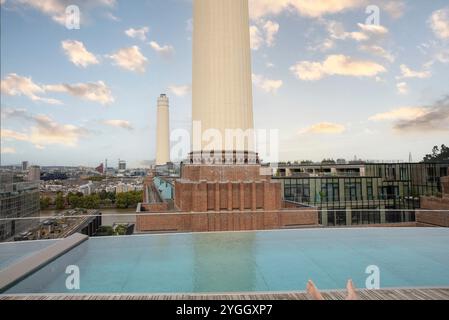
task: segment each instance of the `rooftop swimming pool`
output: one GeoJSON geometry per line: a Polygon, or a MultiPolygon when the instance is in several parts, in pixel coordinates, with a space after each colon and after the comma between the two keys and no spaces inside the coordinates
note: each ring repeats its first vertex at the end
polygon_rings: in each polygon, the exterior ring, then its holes
{"type": "MultiPolygon", "coordinates": [[[[367,276],[365,272],[368,266],[375,265],[380,269],[380,284],[381,288],[396,287],[449,287],[449,229],[431,228],[361,228],[357,229],[308,229],[275,231],[148,235],[123,237],[91,238],[21,281],[4,293],[10,294],[23,293],[182,293],[232,292],[304,291],[307,280],[312,279],[320,289],[344,289],[347,280],[352,277],[357,287],[364,287],[367,276]],[[70,265],[77,265],[80,271],[80,290],[71,291],[66,288],[66,268],[70,265]]],[[[5,257],[2,253],[9,245],[0,245],[0,258],[5,257]]]]}

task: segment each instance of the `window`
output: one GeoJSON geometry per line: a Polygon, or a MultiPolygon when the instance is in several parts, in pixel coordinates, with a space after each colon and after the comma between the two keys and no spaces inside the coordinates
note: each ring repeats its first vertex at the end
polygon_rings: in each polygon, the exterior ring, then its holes
{"type": "Polygon", "coordinates": [[[372,180],[368,180],[370,181],[367,181],[367,196],[368,200],[374,200],[373,188],[373,184],[372,180]]]}
{"type": "Polygon", "coordinates": [[[338,182],[331,182],[329,183],[324,183],[321,188],[322,196],[323,196],[321,200],[325,202],[326,201],[331,202],[335,201],[339,201],[339,186],[338,182]]]}
{"type": "Polygon", "coordinates": [[[359,181],[355,182],[349,181],[351,182],[345,182],[345,200],[348,201],[362,200],[362,189],[361,182],[359,181]]]}

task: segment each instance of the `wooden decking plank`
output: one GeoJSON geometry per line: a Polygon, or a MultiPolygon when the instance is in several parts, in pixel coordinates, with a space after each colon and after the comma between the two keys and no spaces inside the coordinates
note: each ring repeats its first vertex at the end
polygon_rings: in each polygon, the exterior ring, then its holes
{"type": "MultiPolygon", "coordinates": [[[[99,295],[92,294],[70,295],[59,294],[53,295],[14,295],[8,296],[6,295],[0,296],[0,300],[187,300],[185,301],[194,300],[310,300],[312,299],[306,292],[291,292],[287,293],[243,293],[221,294],[158,294],[160,295],[131,294],[121,295],[123,294],[99,295]]],[[[414,289],[394,289],[372,290],[358,290],[360,300],[449,300],[449,288],[430,288],[426,289],[420,288],[414,289]]],[[[344,289],[336,291],[327,291],[322,293],[323,297],[328,300],[345,300],[347,293],[344,289]]]]}

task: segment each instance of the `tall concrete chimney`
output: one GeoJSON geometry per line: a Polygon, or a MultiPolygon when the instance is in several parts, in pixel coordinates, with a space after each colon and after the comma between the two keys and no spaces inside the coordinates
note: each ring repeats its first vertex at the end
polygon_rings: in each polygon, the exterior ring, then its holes
{"type": "MultiPolygon", "coordinates": [[[[245,131],[254,129],[251,69],[251,54],[250,45],[248,0],[194,0],[194,20],[193,47],[192,120],[197,123],[201,122],[201,134],[210,129],[220,133],[224,140],[226,129],[237,129],[245,131]]],[[[193,141],[192,152],[210,151],[204,141],[200,144],[193,141]]],[[[254,151],[251,147],[245,146],[244,150],[234,147],[230,150],[227,143],[218,150],[214,147],[215,151],[254,151]]],[[[193,140],[197,139],[193,131],[193,140]]]]}
{"type": "Polygon", "coordinates": [[[156,148],[157,146],[156,155],[156,165],[164,165],[170,161],[170,153],[169,120],[169,99],[165,94],[161,94],[158,99],[157,108],[157,135],[156,148]]]}

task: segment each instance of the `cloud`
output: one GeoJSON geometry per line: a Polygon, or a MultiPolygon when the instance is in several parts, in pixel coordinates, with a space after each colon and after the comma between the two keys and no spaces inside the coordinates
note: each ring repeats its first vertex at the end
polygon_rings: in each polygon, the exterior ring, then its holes
{"type": "Polygon", "coordinates": [[[275,42],[275,37],[278,32],[280,27],[278,23],[270,20],[266,21],[262,20],[258,20],[257,24],[250,26],[250,37],[251,49],[256,50],[260,49],[262,46],[273,47],[275,42]]]}
{"type": "Polygon", "coordinates": [[[120,49],[115,53],[109,56],[115,63],[115,64],[123,69],[134,72],[143,73],[146,71],[146,66],[149,60],[144,56],[143,56],[138,46],[132,46],[132,47],[120,49]]]}
{"type": "Polygon", "coordinates": [[[257,26],[253,25],[251,26],[250,27],[250,41],[251,49],[256,51],[257,50],[263,45],[264,41],[264,39],[261,32],[257,26]]]}
{"type": "Polygon", "coordinates": [[[28,136],[28,135],[22,133],[7,129],[1,129],[1,139],[12,140],[22,141],[26,141],[29,139],[28,136]]]}
{"type": "Polygon", "coordinates": [[[390,62],[394,62],[395,58],[393,54],[389,52],[382,47],[377,45],[361,45],[360,47],[359,45],[359,50],[373,54],[373,55],[381,57],[385,59],[390,62]]]}
{"type": "Polygon", "coordinates": [[[345,132],[346,130],[345,126],[340,124],[328,122],[321,122],[305,128],[298,130],[298,134],[302,135],[303,134],[340,134],[345,132]]]}
{"type": "Polygon", "coordinates": [[[71,147],[77,146],[78,142],[80,138],[86,136],[89,132],[84,128],[69,124],[61,124],[55,121],[51,118],[45,115],[34,115],[25,113],[21,111],[17,113],[13,111],[9,113],[17,117],[22,115],[23,119],[32,123],[28,131],[26,132],[20,132],[7,129],[1,129],[1,138],[9,140],[25,141],[29,142],[39,148],[49,145],[61,145],[71,147]]]}
{"type": "Polygon", "coordinates": [[[409,91],[409,90],[408,86],[406,82],[400,82],[399,84],[398,82],[396,86],[399,94],[404,95],[408,93],[409,91]]]}
{"type": "Polygon", "coordinates": [[[33,101],[38,102],[42,102],[55,105],[58,104],[62,104],[62,102],[58,100],[49,98],[46,98],[39,96],[45,94],[45,91],[43,87],[33,82],[31,77],[23,77],[18,75],[14,73],[9,73],[1,82],[1,93],[6,95],[13,96],[25,96],[33,101]]]}
{"type": "Polygon", "coordinates": [[[406,10],[406,6],[404,1],[400,0],[390,1],[392,0],[387,0],[382,3],[381,4],[381,8],[387,12],[392,18],[397,19],[403,16],[403,15],[406,10]]]}
{"type": "Polygon", "coordinates": [[[445,7],[445,8],[438,10],[434,11],[429,19],[428,23],[435,34],[438,38],[443,39],[449,39],[449,7],[445,7]]]}
{"type": "Polygon", "coordinates": [[[126,120],[107,120],[103,121],[104,124],[109,126],[121,128],[128,130],[132,130],[134,129],[130,122],[126,120]]]}
{"type": "MultiPolygon", "coordinates": [[[[2,146],[1,149],[1,154],[14,154],[16,153],[16,149],[12,147],[6,147],[2,146]]],[[[0,2],[0,4],[3,4],[3,2],[0,2]]]]}
{"type": "Polygon", "coordinates": [[[250,6],[250,12],[251,18],[256,19],[269,15],[274,16],[286,11],[295,12],[302,16],[315,17],[320,17],[327,14],[333,14],[362,6],[366,2],[362,0],[329,0],[325,1],[307,0],[250,0],[249,4],[250,6]]]}
{"type": "Polygon", "coordinates": [[[360,23],[357,24],[360,30],[360,31],[349,32],[345,31],[345,29],[342,23],[337,21],[327,21],[326,24],[327,31],[329,32],[329,36],[333,39],[342,40],[350,39],[358,41],[377,40],[383,37],[389,33],[389,31],[386,27],[379,25],[364,24],[360,23]]]}
{"type": "Polygon", "coordinates": [[[393,128],[398,131],[432,132],[439,131],[449,131],[449,96],[448,96],[430,106],[424,107],[426,108],[425,113],[416,117],[416,118],[399,121],[395,123],[393,128]]]}
{"type": "Polygon", "coordinates": [[[170,92],[177,96],[182,97],[186,95],[190,92],[191,88],[189,85],[182,85],[178,86],[174,85],[172,85],[167,88],[171,91],[170,92]]]}
{"type": "Polygon", "coordinates": [[[283,81],[281,80],[274,80],[268,79],[261,75],[253,74],[252,75],[252,81],[255,86],[259,88],[268,93],[276,93],[281,86],[283,85],[283,81]]]}
{"type": "Polygon", "coordinates": [[[136,38],[142,41],[146,41],[147,38],[146,35],[149,31],[149,27],[144,27],[137,29],[131,28],[125,31],[125,34],[130,37],[132,38],[136,38]]]}
{"type": "Polygon", "coordinates": [[[95,55],[91,53],[87,50],[82,42],[74,40],[66,40],[62,41],[61,45],[65,53],[68,57],[71,62],[77,66],[85,68],[90,65],[94,64],[98,64],[99,62],[95,55]]]}
{"type": "Polygon", "coordinates": [[[410,120],[415,119],[424,115],[427,113],[427,109],[423,107],[402,107],[391,110],[387,112],[377,114],[369,118],[369,120],[374,121],[389,121],[406,120],[410,120]]]}
{"type": "Polygon", "coordinates": [[[365,60],[358,60],[348,56],[340,55],[329,55],[323,62],[301,61],[290,67],[290,71],[299,79],[303,80],[312,81],[320,80],[326,76],[338,75],[345,76],[368,77],[373,77],[387,70],[381,65],[371,61],[365,60]]]}
{"type": "Polygon", "coordinates": [[[449,131],[449,95],[429,106],[415,107],[407,107],[397,108],[387,112],[374,115],[369,119],[373,121],[394,121],[393,128],[397,131],[433,132],[436,131],[449,131]]]}
{"type": "Polygon", "coordinates": [[[157,43],[158,42],[152,41],[150,43],[150,47],[159,54],[165,57],[169,57],[173,55],[174,53],[174,47],[170,45],[166,45],[162,46],[157,43]]]}
{"type": "Polygon", "coordinates": [[[419,78],[423,79],[424,78],[428,78],[432,76],[431,72],[427,70],[421,71],[415,71],[411,69],[407,66],[403,64],[401,66],[400,64],[401,76],[397,77],[397,79],[410,78],[419,78]]]}
{"type": "Polygon", "coordinates": [[[111,91],[103,81],[99,81],[95,83],[80,83],[71,85],[69,84],[65,84],[49,85],[45,86],[45,90],[48,91],[62,93],[66,93],[72,95],[72,96],[99,103],[103,105],[110,104],[114,102],[114,98],[112,95],[111,91]]]}
{"type": "Polygon", "coordinates": [[[13,96],[18,96],[23,95],[29,98],[33,101],[45,102],[51,104],[62,104],[62,102],[58,100],[50,98],[45,98],[38,96],[49,92],[66,93],[76,97],[103,104],[113,103],[114,99],[110,90],[102,80],[95,83],[80,83],[71,85],[69,84],[41,85],[35,84],[29,76],[29,78],[20,76],[13,73],[6,76],[6,78],[1,81],[1,90],[2,94],[13,96]]]}
{"type": "Polygon", "coordinates": [[[36,10],[52,18],[52,20],[64,26],[66,22],[66,8],[71,5],[76,4],[80,7],[80,11],[84,14],[93,9],[97,7],[102,7],[111,8],[115,6],[116,2],[115,0],[92,0],[75,3],[71,0],[16,0],[16,4],[17,3],[25,7],[31,8],[36,10]]]}

